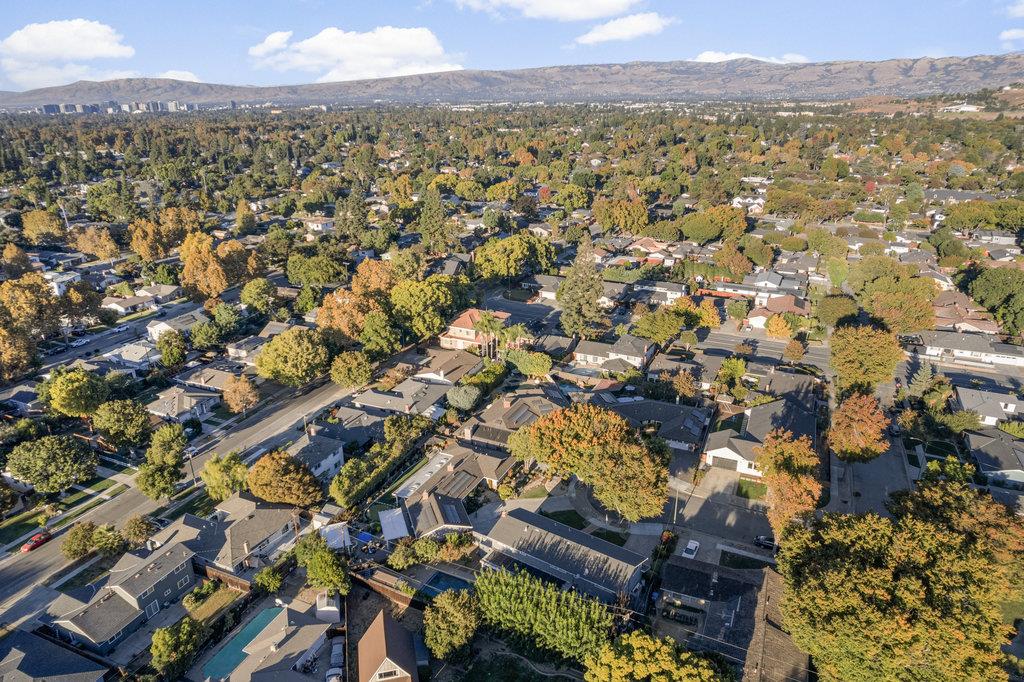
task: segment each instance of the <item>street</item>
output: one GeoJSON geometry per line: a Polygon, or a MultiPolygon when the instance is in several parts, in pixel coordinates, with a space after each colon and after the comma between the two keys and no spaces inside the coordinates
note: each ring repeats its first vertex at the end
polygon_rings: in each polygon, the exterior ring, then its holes
{"type": "MultiPolygon", "coordinates": [[[[215,454],[226,454],[230,452],[262,449],[269,450],[299,436],[296,427],[301,425],[304,416],[313,415],[321,409],[346,397],[351,392],[330,382],[296,396],[271,401],[232,427],[223,438],[212,438],[201,444],[195,457],[184,465],[184,479],[190,480],[192,469],[197,475],[206,461],[215,454]]],[[[50,542],[27,554],[15,553],[0,561],[0,599],[7,599],[34,583],[40,583],[67,563],[60,551],[61,536],[64,527],[50,542]]],[[[108,524],[121,525],[131,516],[151,513],[163,503],[151,500],[133,487],[120,495],[81,516],[78,520],[89,520],[99,525],[108,524]]],[[[9,604],[3,603],[0,607],[9,608],[9,604]]]]}

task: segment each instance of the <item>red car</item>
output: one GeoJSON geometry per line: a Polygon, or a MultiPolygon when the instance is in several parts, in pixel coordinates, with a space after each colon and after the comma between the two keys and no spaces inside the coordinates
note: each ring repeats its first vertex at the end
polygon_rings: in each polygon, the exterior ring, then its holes
{"type": "Polygon", "coordinates": [[[45,531],[36,534],[20,548],[22,553],[29,552],[39,547],[49,541],[53,537],[50,533],[45,531]]]}

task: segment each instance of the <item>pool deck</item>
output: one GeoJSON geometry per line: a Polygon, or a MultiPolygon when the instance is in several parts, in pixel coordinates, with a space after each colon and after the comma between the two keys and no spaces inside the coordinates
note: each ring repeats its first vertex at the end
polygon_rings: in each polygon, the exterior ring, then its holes
{"type": "Polygon", "coordinates": [[[283,603],[287,604],[295,600],[302,591],[305,580],[305,574],[304,570],[297,569],[288,576],[278,593],[266,597],[252,605],[243,618],[219,643],[199,657],[193,664],[186,676],[188,680],[205,680],[203,668],[222,648],[250,622],[266,609],[276,607],[275,599],[280,599],[283,603]]]}

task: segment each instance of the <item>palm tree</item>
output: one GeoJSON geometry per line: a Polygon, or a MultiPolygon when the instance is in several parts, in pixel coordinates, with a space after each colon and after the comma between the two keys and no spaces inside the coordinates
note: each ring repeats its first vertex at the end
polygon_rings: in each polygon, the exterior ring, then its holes
{"type": "Polygon", "coordinates": [[[482,311],[479,318],[473,325],[473,329],[484,337],[486,357],[492,358],[495,350],[494,346],[494,342],[504,326],[502,321],[488,311],[482,311]]]}

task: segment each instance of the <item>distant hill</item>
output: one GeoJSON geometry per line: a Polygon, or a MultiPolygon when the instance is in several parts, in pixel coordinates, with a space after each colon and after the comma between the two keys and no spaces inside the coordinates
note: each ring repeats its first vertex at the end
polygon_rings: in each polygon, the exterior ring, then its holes
{"type": "Polygon", "coordinates": [[[907,97],[975,91],[1024,81],[1024,54],[1014,53],[1008,55],[790,64],[774,64],[745,59],[716,63],[681,61],[559,66],[505,71],[458,71],[369,80],[268,87],[256,87],[188,82],[154,78],[134,78],[99,82],[87,81],[17,93],[0,92],[0,107],[13,110],[51,103],[90,103],[111,100],[121,101],[174,100],[207,105],[224,104],[233,100],[239,103],[321,104],[517,102],[542,101],[555,102],[641,100],[689,101],[707,99],[757,100],[776,99],[813,100],[838,100],[875,95],[907,97]]]}

